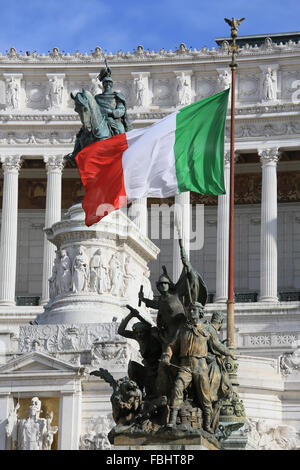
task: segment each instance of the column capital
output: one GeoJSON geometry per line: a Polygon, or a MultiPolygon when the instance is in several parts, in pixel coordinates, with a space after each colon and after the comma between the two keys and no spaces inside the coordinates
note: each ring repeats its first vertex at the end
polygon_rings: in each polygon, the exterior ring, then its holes
{"type": "Polygon", "coordinates": [[[47,172],[62,172],[63,169],[65,164],[64,155],[60,154],[58,155],[46,155],[43,157],[45,164],[47,172]]]}
{"type": "MultiPolygon", "coordinates": [[[[230,166],[230,149],[224,152],[224,163],[226,167],[226,165],[230,166]]],[[[236,150],[234,153],[234,159],[235,163],[238,161],[239,155],[236,150]]]]}
{"type": "Polygon", "coordinates": [[[262,166],[263,167],[267,165],[276,165],[280,157],[281,153],[278,148],[279,147],[273,147],[271,148],[259,149],[258,152],[262,166]]]}
{"type": "Polygon", "coordinates": [[[4,171],[4,173],[7,172],[16,172],[18,173],[21,167],[22,163],[22,156],[18,155],[2,155],[1,158],[2,167],[4,171]]]}

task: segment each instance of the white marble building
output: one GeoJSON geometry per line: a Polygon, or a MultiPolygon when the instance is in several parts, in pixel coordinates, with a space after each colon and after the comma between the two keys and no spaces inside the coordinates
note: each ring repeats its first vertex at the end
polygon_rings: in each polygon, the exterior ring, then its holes
{"type": "MultiPolygon", "coordinates": [[[[63,156],[71,151],[80,122],[74,111],[70,93],[87,87],[94,94],[100,90],[96,78],[106,56],[111,67],[115,88],[125,95],[128,105],[128,114],[135,127],[146,127],[179,107],[227,88],[230,84],[228,46],[226,38],[220,38],[215,48],[187,49],[182,43],[176,51],[145,51],[141,45],[132,53],[104,54],[98,46],[92,54],[64,54],[55,48],[49,55],[21,54],[12,48],[8,54],[0,55],[0,157],[2,164],[1,192],[0,337],[0,449],[10,446],[3,429],[14,400],[36,396],[59,399],[58,449],[78,448],[80,435],[95,433],[96,421],[109,413],[109,389],[85,377],[81,357],[85,346],[73,342],[69,348],[55,350],[35,344],[17,346],[26,336],[27,324],[42,313],[49,300],[49,283],[55,258],[55,248],[42,230],[61,220],[69,207],[83,194],[77,170],[63,164],[63,156]],[[72,426],[72,435],[64,433],[68,426],[72,426]]],[[[236,89],[236,166],[235,247],[236,345],[240,360],[240,390],[249,418],[267,423],[258,434],[268,436],[260,446],[276,446],[270,436],[279,425],[289,425],[300,431],[300,379],[297,348],[300,343],[300,84],[300,33],[241,37],[236,89]]],[[[226,312],[228,249],[228,195],[216,197],[185,194],[176,198],[178,203],[193,207],[194,213],[183,212],[185,246],[189,246],[190,230],[203,234],[203,242],[195,250],[191,241],[190,258],[197,269],[204,274],[211,296],[207,309],[208,314],[217,309],[226,312]],[[203,218],[195,215],[196,204],[204,204],[203,218]]],[[[181,269],[176,241],[152,237],[151,204],[158,201],[140,200],[140,214],[134,218],[143,239],[148,235],[161,250],[156,261],[149,257],[153,286],[163,263],[176,279],[181,269]]],[[[228,155],[230,119],[226,131],[225,176],[227,182],[229,173],[228,155]]],[[[56,336],[52,327],[41,338],[56,336]]],[[[115,341],[115,330],[106,336],[115,341]]],[[[119,374],[124,373],[124,364],[121,360],[119,374]]],[[[71,335],[62,330],[62,337],[71,335]]]]}

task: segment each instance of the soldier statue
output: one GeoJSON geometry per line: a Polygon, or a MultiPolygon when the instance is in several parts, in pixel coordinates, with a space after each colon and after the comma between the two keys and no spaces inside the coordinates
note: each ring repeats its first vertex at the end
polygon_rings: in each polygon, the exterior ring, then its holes
{"type": "Polygon", "coordinates": [[[140,315],[138,311],[129,305],[126,305],[130,312],[121,322],[118,329],[118,334],[126,338],[135,340],[138,342],[140,349],[140,353],[143,359],[143,365],[131,360],[128,366],[128,372],[129,378],[137,383],[139,387],[145,394],[148,398],[158,395],[155,386],[157,373],[162,351],[161,343],[159,339],[157,328],[153,326],[140,315]],[[132,318],[135,318],[140,321],[133,325],[132,330],[125,329],[132,318]]]}
{"type": "Polygon", "coordinates": [[[105,60],[106,66],[102,68],[98,76],[99,81],[102,83],[104,92],[96,95],[95,99],[103,116],[105,117],[110,131],[110,136],[124,133],[129,130],[131,126],[126,113],[126,101],[124,96],[120,92],[112,91],[113,87],[113,81],[111,77],[111,70],[108,66],[105,60]]]}
{"type": "Polygon", "coordinates": [[[173,354],[177,354],[180,358],[179,367],[179,371],[176,378],[171,400],[171,414],[168,426],[171,427],[175,426],[178,412],[183,400],[183,393],[192,382],[196,393],[196,401],[198,406],[202,409],[203,415],[203,429],[210,433],[214,432],[211,426],[213,415],[212,403],[207,361],[208,349],[208,342],[210,342],[215,351],[226,356],[234,357],[232,352],[218,340],[217,336],[213,334],[211,330],[202,319],[204,314],[203,306],[197,302],[193,302],[188,311],[188,319],[181,327],[176,337],[163,354],[162,361],[166,366],[170,364],[170,360],[173,354]]]}

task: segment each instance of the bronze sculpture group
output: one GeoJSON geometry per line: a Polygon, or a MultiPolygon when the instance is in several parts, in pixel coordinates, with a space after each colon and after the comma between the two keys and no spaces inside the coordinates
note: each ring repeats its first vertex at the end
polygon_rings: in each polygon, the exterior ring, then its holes
{"type": "Polygon", "coordinates": [[[144,302],[146,306],[158,310],[155,327],[144,319],[137,309],[127,305],[130,312],[121,322],[118,329],[118,335],[138,341],[142,362],[129,361],[128,376],[116,381],[107,370],[100,369],[91,373],[109,382],[113,389],[112,401],[113,414],[116,424],[110,434],[112,442],[115,435],[122,433],[134,435],[146,434],[191,435],[200,434],[214,438],[218,433],[219,418],[224,404],[226,410],[226,400],[232,400],[235,394],[225,364],[226,358],[234,359],[234,354],[219,338],[219,331],[223,322],[223,313],[214,312],[209,322],[204,316],[204,309],[208,296],[207,289],[202,278],[188,260],[180,239],[181,255],[183,270],[178,282],[174,284],[170,278],[165,267],[156,285],[161,296],[153,300],[145,298],[141,289],[139,295],[139,303],[144,302]],[[137,320],[129,330],[128,323],[133,319],[137,320]]]}

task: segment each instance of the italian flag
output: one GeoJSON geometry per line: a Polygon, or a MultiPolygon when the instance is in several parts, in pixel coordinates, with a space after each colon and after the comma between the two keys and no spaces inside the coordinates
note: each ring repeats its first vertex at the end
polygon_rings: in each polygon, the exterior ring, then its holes
{"type": "Polygon", "coordinates": [[[133,130],[89,145],[77,154],[76,160],[82,182],[86,191],[82,205],[86,215],[85,224],[89,226],[100,221],[102,217],[136,199],[145,197],[166,198],[187,191],[216,195],[225,194],[224,177],[224,133],[229,89],[185,107],[169,115],[163,119],[148,127],[133,130]]]}

